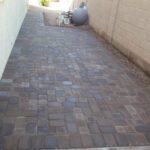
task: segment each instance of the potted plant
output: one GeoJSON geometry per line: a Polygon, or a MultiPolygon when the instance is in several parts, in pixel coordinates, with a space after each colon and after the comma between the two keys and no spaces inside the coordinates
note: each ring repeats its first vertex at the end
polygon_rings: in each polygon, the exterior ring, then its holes
{"type": "Polygon", "coordinates": [[[47,7],[48,7],[51,0],[40,0],[41,5],[47,7]]]}

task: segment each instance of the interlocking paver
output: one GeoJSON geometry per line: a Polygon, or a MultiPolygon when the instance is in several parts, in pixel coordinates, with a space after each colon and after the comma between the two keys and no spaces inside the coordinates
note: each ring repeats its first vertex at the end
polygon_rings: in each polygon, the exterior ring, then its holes
{"type": "Polygon", "coordinates": [[[83,146],[83,147],[88,148],[94,147],[94,144],[92,138],[89,134],[81,134],[81,139],[83,146]]]}
{"type": "Polygon", "coordinates": [[[129,133],[128,135],[127,133],[127,138],[129,145],[138,145],[136,146],[141,145],[145,146],[143,145],[149,145],[147,140],[145,136],[143,135],[145,134],[137,133],[129,133]]]}
{"type": "Polygon", "coordinates": [[[59,120],[64,119],[64,115],[61,113],[52,113],[54,114],[49,114],[49,118],[50,120],[54,120],[61,119],[59,120]]]}
{"type": "Polygon", "coordinates": [[[13,135],[4,137],[2,147],[3,149],[10,150],[10,149],[17,150],[18,148],[19,138],[20,137],[16,135],[12,136],[13,135]]]}
{"type": "Polygon", "coordinates": [[[69,141],[69,136],[64,134],[65,135],[60,135],[57,137],[58,143],[58,147],[61,148],[69,149],[70,148],[69,141]]]}
{"type": "Polygon", "coordinates": [[[106,146],[106,144],[104,138],[102,134],[93,134],[92,137],[94,144],[95,147],[102,147],[106,146]]]}
{"type": "Polygon", "coordinates": [[[118,145],[121,146],[129,146],[129,141],[128,143],[127,135],[125,134],[117,133],[119,134],[115,134],[115,137],[118,145]]]}
{"type": "Polygon", "coordinates": [[[90,133],[94,134],[99,133],[100,133],[100,131],[97,123],[95,122],[89,122],[87,123],[90,133]]]}
{"type": "Polygon", "coordinates": [[[35,134],[37,130],[37,124],[35,123],[27,123],[25,128],[27,133],[35,134]]]}
{"type": "Polygon", "coordinates": [[[38,149],[45,148],[46,144],[45,141],[46,143],[46,136],[42,135],[35,135],[31,137],[31,149],[38,149]]]}
{"type": "Polygon", "coordinates": [[[82,146],[81,140],[81,136],[78,134],[72,134],[69,136],[70,146],[73,148],[81,148],[82,146]]]}
{"type": "Polygon", "coordinates": [[[107,133],[112,134],[116,133],[116,131],[114,127],[112,126],[100,126],[100,129],[102,133],[107,133]]]}
{"type": "Polygon", "coordinates": [[[9,59],[4,73],[3,78],[0,82],[0,149],[43,149],[60,148],[64,149],[73,148],[87,148],[113,146],[137,146],[150,145],[150,78],[115,49],[91,31],[87,29],[83,30],[78,27],[72,28],[68,28],[45,26],[43,19],[43,10],[31,7],[28,12],[9,59]]]}
{"type": "Polygon", "coordinates": [[[141,125],[135,126],[135,129],[139,132],[147,132],[145,133],[150,132],[150,124],[144,124],[146,125],[141,125]]]}
{"type": "Polygon", "coordinates": [[[57,144],[58,146],[57,141],[57,140],[55,136],[47,136],[46,139],[45,143],[46,141],[45,146],[45,148],[50,149],[54,149],[58,147],[57,144]]]}
{"type": "Polygon", "coordinates": [[[25,149],[28,150],[26,149],[31,149],[31,137],[29,136],[21,136],[19,139],[18,145],[18,149],[23,149],[21,150],[25,149]]]}
{"type": "Polygon", "coordinates": [[[2,134],[3,136],[7,136],[12,135],[14,128],[14,124],[10,123],[3,123],[2,130],[2,134]]]}
{"type": "Polygon", "coordinates": [[[67,123],[67,128],[69,133],[77,133],[78,132],[78,128],[77,127],[76,122],[70,122],[72,123],[67,123]]]}
{"type": "Polygon", "coordinates": [[[108,147],[115,147],[117,144],[115,138],[113,134],[109,134],[105,133],[107,134],[103,134],[105,142],[108,147]]]}
{"type": "Polygon", "coordinates": [[[50,122],[50,126],[59,127],[60,126],[64,126],[65,124],[64,120],[51,120],[50,122]]]}

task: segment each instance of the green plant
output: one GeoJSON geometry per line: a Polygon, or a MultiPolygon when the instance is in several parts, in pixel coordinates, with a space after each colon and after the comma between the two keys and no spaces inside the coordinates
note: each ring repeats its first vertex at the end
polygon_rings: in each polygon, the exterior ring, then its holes
{"type": "Polygon", "coordinates": [[[44,6],[48,7],[50,2],[50,0],[42,0],[40,1],[42,6],[44,6]]]}

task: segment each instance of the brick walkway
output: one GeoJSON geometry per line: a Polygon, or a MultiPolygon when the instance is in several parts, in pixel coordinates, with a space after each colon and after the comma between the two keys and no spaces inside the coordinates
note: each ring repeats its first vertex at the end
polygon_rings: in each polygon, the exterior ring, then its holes
{"type": "Polygon", "coordinates": [[[69,28],[50,27],[43,24],[43,16],[41,12],[30,10],[25,20],[9,60],[2,80],[0,84],[0,144],[4,149],[13,150],[17,149],[21,150],[47,148],[75,148],[121,146],[137,146],[150,145],[150,79],[124,57],[101,39],[98,40],[91,31],[69,28]]]}

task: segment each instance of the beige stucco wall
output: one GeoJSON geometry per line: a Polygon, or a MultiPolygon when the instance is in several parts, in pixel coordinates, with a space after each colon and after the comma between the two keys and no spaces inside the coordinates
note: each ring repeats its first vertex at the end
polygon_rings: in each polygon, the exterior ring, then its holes
{"type": "Polygon", "coordinates": [[[142,68],[149,73],[150,73],[150,0],[88,0],[88,6],[90,18],[90,25],[101,35],[131,59],[142,68]]]}
{"type": "Polygon", "coordinates": [[[20,28],[23,20],[25,16],[27,9],[27,0],[0,0],[0,78],[1,78],[6,64],[11,51],[15,41],[20,28]]]}
{"type": "Polygon", "coordinates": [[[75,9],[79,7],[82,1],[83,2],[87,2],[87,0],[73,0],[72,3],[72,8],[75,9]]]}
{"type": "Polygon", "coordinates": [[[119,4],[119,0],[97,0],[91,1],[93,0],[88,0],[88,5],[89,17],[90,25],[102,36],[108,40],[111,41],[112,36],[114,29],[116,16],[118,12],[118,8],[117,10],[119,4]]]}

